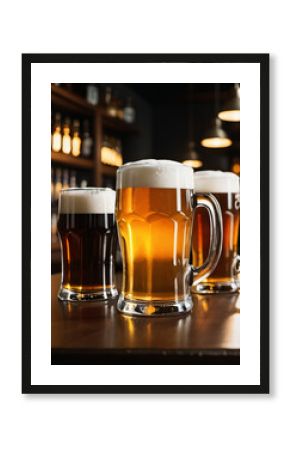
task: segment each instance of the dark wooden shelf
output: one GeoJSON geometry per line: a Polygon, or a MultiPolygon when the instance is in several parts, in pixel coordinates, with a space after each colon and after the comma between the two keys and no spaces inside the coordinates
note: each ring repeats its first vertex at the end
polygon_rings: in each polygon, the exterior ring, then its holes
{"type": "Polygon", "coordinates": [[[69,89],[51,84],[51,99],[52,109],[55,111],[59,110],[63,114],[72,115],[76,117],[89,118],[91,133],[94,142],[92,159],[87,159],[80,157],[75,157],[61,153],[51,152],[51,158],[52,164],[59,164],[69,168],[70,167],[81,170],[83,169],[91,171],[91,175],[92,184],[98,186],[103,186],[106,182],[103,177],[108,177],[115,178],[117,168],[105,165],[101,163],[101,149],[105,134],[116,134],[123,139],[130,138],[141,131],[133,124],[129,124],[118,118],[108,116],[106,109],[100,105],[94,106],[90,104],[82,97],[69,89]]]}
{"type": "Polygon", "coordinates": [[[51,86],[51,98],[52,104],[58,107],[66,110],[73,113],[88,115],[93,116],[97,108],[88,103],[85,99],[78,95],[73,92],[53,84],[51,86]]]}
{"type": "Polygon", "coordinates": [[[118,168],[113,166],[102,164],[101,165],[101,171],[103,175],[115,177],[116,176],[116,172],[118,168]]]}
{"type": "Polygon", "coordinates": [[[124,134],[138,134],[139,130],[134,126],[125,122],[124,121],[117,118],[111,117],[107,115],[103,110],[102,113],[102,117],[103,127],[106,129],[118,132],[124,134]]]}
{"type": "Polygon", "coordinates": [[[79,157],[74,157],[70,155],[65,154],[61,152],[57,153],[52,151],[51,154],[51,160],[52,162],[64,165],[81,169],[86,169],[91,170],[94,168],[95,164],[93,160],[79,157]]]}
{"type": "Polygon", "coordinates": [[[88,103],[84,98],[73,92],[61,87],[51,84],[51,100],[53,105],[66,110],[73,113],[77,113],[82,114],[89,115],[93,116],[95,113],[100,112],[104,128],[126,134],[135,134],[140,132],[134,125],[129,124],[124,121],[120,119],[108,116],[104,108],[100,106],[94,106],[88,103]]]}

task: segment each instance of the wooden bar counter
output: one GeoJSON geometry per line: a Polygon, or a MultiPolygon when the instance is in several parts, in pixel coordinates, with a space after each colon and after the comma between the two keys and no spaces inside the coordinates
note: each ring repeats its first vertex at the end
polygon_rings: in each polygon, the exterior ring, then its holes
{"type": "MultiPolygon", "coordinates": [[[[51,291],[52,295],[52,364],[204,364],[240,364],[239,338],[240,320],[239,294],[207,295],[193,295],[194,305],[192,312],[182,316],[178,316],[154,318],[128,317],[120,314],[116,308],[116,301],[111,301],[104,303],[64,303],[57,300],[57,293],[60,281],[60,274],[52,275],[51,291]]],[[[120,275],[117,282],[120,288],[120,275]]]]}

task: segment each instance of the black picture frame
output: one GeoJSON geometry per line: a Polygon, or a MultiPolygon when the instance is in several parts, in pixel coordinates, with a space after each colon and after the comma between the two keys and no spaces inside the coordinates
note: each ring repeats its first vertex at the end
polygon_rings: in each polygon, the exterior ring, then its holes
{"type": "Polygon", "coordinates": [[[269,393],[269,54],[22,54],[22,61],[22,393],[72,393],[119,394],[134,393],[147,394],[162,393],[166,394],[229,393],[247,394],[252,393],[269,393]],[[261,262],[260,289],[260,384],[254,385],[147,385],[31,385],[31,378],[31,67],[32,63],[256,63],[260,64],[260,150],[260,181],[260,258],[261,262]]]}

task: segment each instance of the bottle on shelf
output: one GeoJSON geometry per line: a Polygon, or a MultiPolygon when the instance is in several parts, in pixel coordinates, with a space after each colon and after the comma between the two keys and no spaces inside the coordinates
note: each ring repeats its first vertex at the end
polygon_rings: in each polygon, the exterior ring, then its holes
{"type": "Polygon", "coordinates": [[[82,145],[82,156],[86,158],[90,158],[92,155],[93,140],[90,134],[89,126],[89,122],[88,120],[84,120],[83,125],[82,145]]]}
{"type": "Polygon", "coordinates": [[[104,98],[104,102],[105,106],[111,105],[110,104],[112,100],[112,88],[110,86],[106,86],[105,89],[104,98]]]}
{"type": "Polygon", "coordinates": [[[98,104],[99,100],[99,92],[98,87],[94,84],[89,84],[87,85],[86,96],[87,102],[95,106],[98,104]]]}
{"type": "Polygon", "coordinates": [[[123,110],[123,120],[126,122],[131,124],[132,123],[135,121],[136,113],[135,109],[133,106],[131,97],[128,97],[126,105],[123,110]]]}
{"type": "Polygon", "coordinates": [[[113,98],[112,92],[112,88],[109,86],[107,86],[105,90],[105,96],[104,98],[105,102],[105,106],[107,114],[111,117],[117,117],[118,115],[118,108],[116,99],[113,98]]]}
{"type": "Polygon", "coordinates": [[[62,170],[59,168],[57,168],[56,171],[55,183],[54,192],[54,201],[57,202],[59,197],[60,190],[62,189],[62,170]]]}
{"type": "Polygon", "coordinates": [[[76,177],[76,173],[75,171],[71,171],[70,175],[69,186],[69,187],[73,188],[77,187],[76,177]]]}
{"type": "Polygon", "coordinates": [[[80,124],[79,120],[74,120],[73,122],[72,131],[73,129],[73,134],[71,147],[72,153],[73,156],[77,157],[80,155],[81,151],[81,139],[79,133],[80,128],[80,124]]]}
{"type": "Polygon", "coordinates": [[[52,151],[56,152],[60,152],[62,148],[62,143],[61,124],[61,115],[60,113],[56,113],[55,115],[51,139],[51,145],[52,151]]]}
{"type": "Polygon", "coordinates": [[[51,241],[52,243],[56,243],[57,241],[57,214],[56,212],[52,212],[51,219],[51,241]]]}
{"type": "Polygon", "coordinates": [[[105,187],[111,188],[111,189],[115,190],[116,186],[116,180],[115,176],[108,176],[104,175],[102,179],[102,185],[105,187]]]}
{"type": "Polygon", "coordinates": [[[63,172],[62,185],[62,189],[66,189],[69,188],[69,173],[68,169],[64,169],[63,172]]]}
{"type": "Polygon", "coordinates": [[[88,181],[86,179],[82,179],[80,185],[81,188],[84,188],[88,186],[88,181]]]}
{"type": "Polygon", "coordinates": [[[63,153],[68,154],[72,153],[71,152],[71,138],[70,131],[71,133],[70,126],[70,120],[69,118],[65,118],[63,126],[62,148],[63,153]]]}

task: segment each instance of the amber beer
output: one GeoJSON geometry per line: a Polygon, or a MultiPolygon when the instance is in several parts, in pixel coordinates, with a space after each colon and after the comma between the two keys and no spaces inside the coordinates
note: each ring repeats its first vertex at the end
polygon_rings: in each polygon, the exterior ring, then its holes
{"type": "Polygon", "coordinates": [[[58,232],[62,251],[62,281],[58,296],[60,300],[74,300],[78,301],[105,300],[109,298],[116,297],[117,293],[115,285],[114,266],[114,258],[116,247],[116,228],[114,211],[115,205],[115,191],[105,188],[86,188],[78,189],[74,188],[61,191],[59,202],[58,232]]]}
{"type": "MultiPolygon", "coordinates": [[[[201,293],[235,292],[239,287],[238,273],[239,269],[238,243],[239,235],[240,211],[239,177],[233,173],[217,171],[201,171],[195,174],[195,192],[211,192],[216,198],[221,206],[223,221],[223,245],[220,259],[215,269],[210,276],[194,286],[193,291],[201,293]]],[[[193,235],[193,263],[199,265],[203,264],[208,254],[209,248],[209,221],[207,216],[202,209],[197,209],[194,222],[193,235]]]]}
{"type": "Polygon", "coordinates": [[[154,160],[144,160],[122,166],[117,173],[117,199],[116,214],[119,238],[123,262],[123,288],[118,303],[118,309],[128,314],[153,315],[181,312],[191,310],[192,302],[190,294],[191,270],[189,263],[191,243],[193,212],[193,173],[192,169],[177,162],[154,160]]]}

